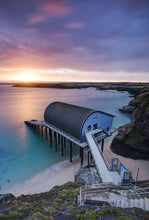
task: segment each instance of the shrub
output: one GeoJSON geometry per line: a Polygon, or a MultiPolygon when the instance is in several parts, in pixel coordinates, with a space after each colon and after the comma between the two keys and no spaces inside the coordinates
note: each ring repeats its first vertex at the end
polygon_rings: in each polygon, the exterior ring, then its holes
{"type": "Polygon", "coordinates": [[[99,213],[99,215],[104,215],[112,213],[111,212],[111,210],[109,209],[102,209],[99,213]]]}
{"type": "Polygon", "coordinates": [[[19,213],[16,211],[10,211],[7,216],[9,220],[10,219],[17,219],[23,217],[23,213],[19,213]]]}
{"type": "Polygon", "coordinates": [[[121,214],[121,212],[120,211],[116,209],[112,209],[112,213],[116,215],[116,216],[120,216],[121,214]]]}
{"type": "Polygon", "coordinates": [[[14,205],[10,207],[10,211],[16,211],[17,209],[17,205],[14,205]]]}
{"type": "Polygon", "coordinates": [[[94,214],[91,216],[91,220],[96,220],[98,216],[99,218],[99,215],[98,214],[94,214]]]}
{"type": "Polygon", "coordinates": [[[79,214],[81,215],[77,215],[76,218],[78,220],[86,220],[86,216],[79,214]]]}
{"type": "Polygon", "coordinates": [[[47,216],[51,216],[52,214],[52,212],[51,211],[47,211],[46,214],[47,216]]]}
{"type": "Polygon", "coordinates": [[[131,220],[131,219],[125,216],[119,216],[117,220],[131,220]]]}
{"type": "Polygon", "coordinates": [[[44,216],[40,213],[42,212],[37,211],[39,212],[35,212],[34,215],[34,216],[38,218],[42,218],[44,216]]]}

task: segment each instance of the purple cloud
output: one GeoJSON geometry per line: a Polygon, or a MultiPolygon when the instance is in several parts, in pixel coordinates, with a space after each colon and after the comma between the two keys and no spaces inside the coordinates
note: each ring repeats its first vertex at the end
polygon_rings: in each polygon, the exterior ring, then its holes
{"type": "Polygon", "coordinates": [[[33,44],[24,42],[17,42],[15,38],[11,38],[11,36],[3,34],[4,35],[0,34],[0,58],[1,62],[4,61],[13,59],[20,56],[25,58],[27,55],[27,54],[35,57],[39,56],[40,57],[52,57],[59,54],[65,54],[69,53],[68,49],[62,47],[46,46],[40,45],[36,43],[33,44]]]}
{"type": "Polygon", "coordinates": [[[34,14],[30,16],[30,17],[27,22],[27,25],[31,25],[36,24],[43,22],[48,19],[54,17],[61,17],[65,16],[70,15],[71,11],[72,13],[73,7],[68,5],[67,6],[64,2],[56,1],[48,1],[50,2],[46,2],[39,6],[34,14]]]}
{"type": "Polygon", "coordinates": [[[41,10],[43,12],[47,12],[51,15],[50,16],[62,17],[61,16],[69,15],[72,11],[73,7],[68,5],[61,1],[59,1],[53,0],[55,1],[51,1],[47,2],[40,6],[39,10],[41,10]]]}
{"type": "Polygon", "coordinates": [[[85,24],[81,22],[75,22],[71,23],[67,23],[65,26],[70,29],[77,29],[85,27],[85,24]]]}

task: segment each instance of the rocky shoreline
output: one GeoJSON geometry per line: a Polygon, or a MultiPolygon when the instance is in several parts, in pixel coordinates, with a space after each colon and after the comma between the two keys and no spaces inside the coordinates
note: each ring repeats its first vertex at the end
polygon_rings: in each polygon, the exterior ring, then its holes
{"type": "Polygon", "coordinates": [[[132,122],[123,126],[118,129],[118,133],[114,138],[111,144],[111,149],[112,151],[125,157],[127,157],[135,159],[149,159],[149,92],[145,92],[147,93],[142,93],[134,98],[128,105],[119,110],[126,113],[132,113],[133,111],[134,117],[134,118],[132,122]]]}

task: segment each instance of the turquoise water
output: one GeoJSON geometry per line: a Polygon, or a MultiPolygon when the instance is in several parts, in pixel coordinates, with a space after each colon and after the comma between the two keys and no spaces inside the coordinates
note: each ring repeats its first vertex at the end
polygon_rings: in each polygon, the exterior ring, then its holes
{"type": "MultiPolygon", "coordinates": [[[[24,124],[24,120],[30,120],[34,119],[43,120],[43,114],[45,109],[48,104],[54,101],[60,101],[104,111],[115,115],[116,116],[114,120],[113,127],[118,127],[131,121],[132,116],[118,112],[118,109],[127,104],[132,99],[129,94],[115,91],[103,91],[92,89],[58,89],[36,88],[20,88],[8,86],[0,86],[0,188],[1,186],[0,192],[11,187],[16,184],[21,183],[35,175],[41,172],[45,169],[61,161],[68,159],[69,153],[67,149],[64,152],[64,157],[61,157],[60,146],[58,152],[54,152],[54,147],[50,148],[49,145],[49,141],[42,137],[24,124]]],[[[77,154],[78,148],[73,148],[75,154],[77,154]]]]}

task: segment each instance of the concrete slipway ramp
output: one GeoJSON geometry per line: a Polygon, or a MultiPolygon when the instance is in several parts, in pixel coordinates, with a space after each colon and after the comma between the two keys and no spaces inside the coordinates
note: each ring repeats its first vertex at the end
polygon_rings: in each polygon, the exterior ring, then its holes
{"type": "Polygon", "coordinates": [[[88,132],[84,135],[86,135],[86,139],[88,143],[90,149],[95,162],[96,167],[99,175],[102,179],[102,182],[106,183],[117,184],[119,182],[121,182],[121,178],[117,172],[113,171],[113,172],[109,170],[105,162],[105,160],[102,153],[99,148],[95,138],[94,135],[96,133],[102,132],[101,131],[100,129],[96,129],[95,131],[88,132]]]}

